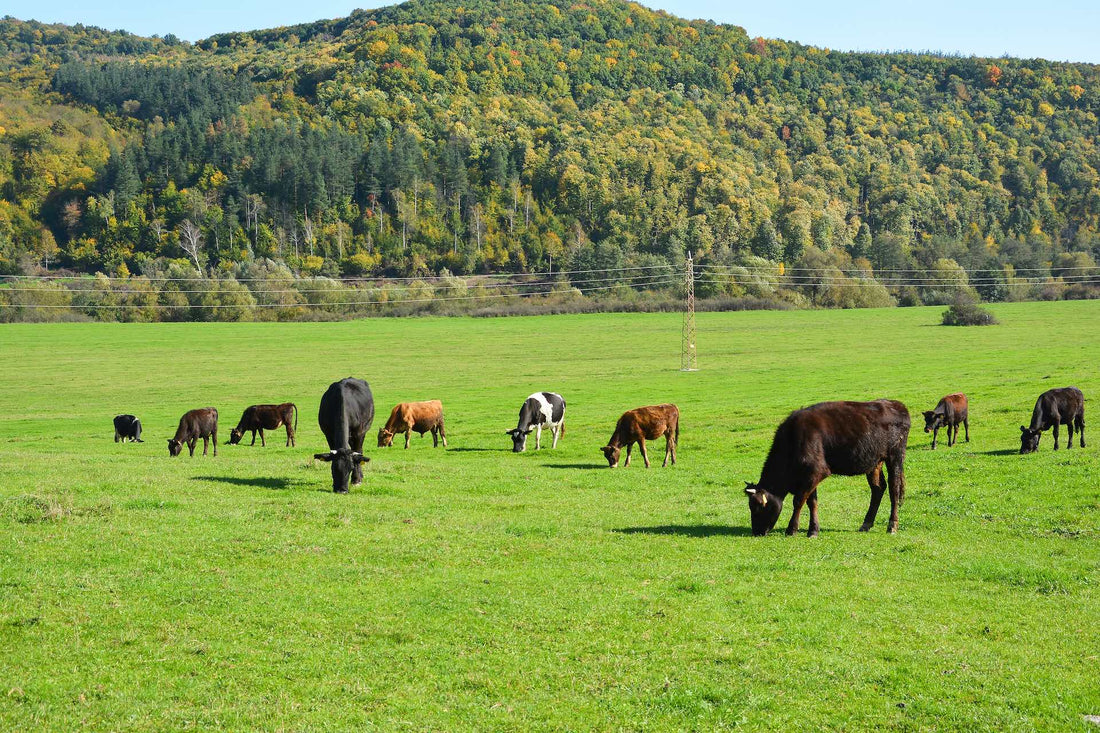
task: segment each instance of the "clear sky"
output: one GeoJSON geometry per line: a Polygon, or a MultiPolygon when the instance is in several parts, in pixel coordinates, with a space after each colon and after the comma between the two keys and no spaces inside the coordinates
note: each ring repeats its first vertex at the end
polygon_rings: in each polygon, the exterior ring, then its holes
{"type": "MultiPolygon", "coordinates": [[[[643,0],[643,4],[687,18],[702,18],[743,26],[750,35],[784,39],[841,50],[926,50],[984,56],[1007,55],[1100,63],[1100,0],[922,0],[918,3],[858,0],[791,0],[770,2],[734,0],[643,0]]],[[[47,22],[82,23],[147,35],[172,33],[191,42],[220,32],[266,28],[348,15],[354,7],[375,7],[388,3],[375,0],[316,0],[309,2],[282,0],[199,0],[167,3],[145,0],[117,0],[94,2],[67,0],[4,0],[0,5],[0,14],[47,22]]]]}

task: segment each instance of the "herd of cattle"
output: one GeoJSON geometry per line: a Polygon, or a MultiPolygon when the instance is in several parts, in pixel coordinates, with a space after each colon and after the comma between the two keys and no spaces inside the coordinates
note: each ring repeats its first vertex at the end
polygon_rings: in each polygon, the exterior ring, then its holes
{"type": "MultiPolygon", "coordinates": [[[[839,401],[818,403],[792,412],[777,429],[758,482],[745,484],[753,535],[764,535],[776,525],[786,496],[793,495],[794,503],[786,533],[796,534],[803,505],[810,505],[809,537],[818,535],[817,485],[830,475],[865,475],[872,492],[870,503],[860,532],[872,528],[883,495],[889,489],[891,508],[888,532],[898,531],[898,511],[905,493],[904,462],[911,418],[903,402],[882,399],[868,402],[839,401]]],[[[318,422],[329,446],[328,452],[315,454],[313,458],[330,463],[334,493],[347,493],[350,486],[362,483],[363,442],[374,420],[374,400],[368,383],[350,376],[330,385],[320,400],[318,422]]],[[[666,438],[664,465],[675,464],[679,433],[679,409],[673,404],[639,407],[622,414],[607,445],[600,448],[612,469],[618,466],[622,448],[626,448],[625,466],[629,466],[632,446],[637,443],[647,469],[650,465],[645,441],[666,438]]],[[[1053,428],[1054,450],[1059,449],[1059,426],[1068,426],[1068,447],[1072,448],[1075,429],[1080,447],[1084,447],[1084,396],[1076,386],[1047,390],[1036,401],[1029,427],[1021,426],[1021,454],[1035,452],[1042,432],[1053,428]]],[[[524,452],[529,433],[536,432],[536,449],[541,449],[541,429],[550,429],[555,449],[565,430],[565,400],[557,393],[539,392],[528,397],[521,406],[517,427],[505,432],[513,439],[513,452],[524,452]]],[[[442,402],[431,401],[397,403],[377,437],[379,447],[392,446],[395,436],[403,432],[408,449],[412,432],[433,434],[433,446],[447,445],[442,402]]],[[[298,412],[294,403],[250,405],[230,434],[229,444],[237,444],[250,431],[254,446],[257,432],[265,447],[264,430],[287,429],[286,446],[294,446],[298,412]]],[[[201,438],[205,457],[210,441],[216,457],[218,411],[210,406],[185,412],[168,447],[171,456],[178,456],[186,444],[192,457],[201,438]]],[[[968,400],[963,393],[944,396],[933,410],[923,412],[926,433],[931,432],[934,450],[940,427],[947,430],[948,446],[956,444],[960,424],[969,443],[968,400]]],[[[142,427],[137,416],[127,414],[114,417],[115,441],[141,441],[142,427]]]]}

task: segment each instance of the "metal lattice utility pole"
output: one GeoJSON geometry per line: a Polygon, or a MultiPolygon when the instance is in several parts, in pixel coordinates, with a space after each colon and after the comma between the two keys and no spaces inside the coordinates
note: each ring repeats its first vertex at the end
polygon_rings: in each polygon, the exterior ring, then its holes
{"type": "Polygon", "coordinates": [[[697,371],[695,308],[694,285],[694,270],[692,253],[689,252],[686,262],[685,280],[686,302],[686,309],[684,315],[682,335],[681,371],[697,371]]]}

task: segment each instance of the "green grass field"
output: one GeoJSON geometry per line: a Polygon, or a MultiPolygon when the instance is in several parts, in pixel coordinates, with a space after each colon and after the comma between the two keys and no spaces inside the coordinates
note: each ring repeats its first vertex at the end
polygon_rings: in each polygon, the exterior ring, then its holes
{"type": "Polygon", "coordinates": [[[1083,716],[1100,712],[1100,437],[1086,430],[1087,449],[1055,452],[1048,432],[1037,455],[1018,456],[1019,427],[1044,389],[1075,384],[1090,398],[1100,391],[1100,302],[996,305],[1003,326],[964,329],[937,327],[942,308],[699,315],[699,373],[679,373],[680,316],[631,314],[500,319],[422,319],[290,324],[11,325],[0,327],[0,729],[542,730],[887,729],[1096,730],[1083,716]],[[830,478],[820,487],[822,536],[751,538],[743,482],[757,478],[776,425],[790,410],[824,399],[870,399],[885,396],[905,401],[913,417],[899,534],[886,534],[887,501],[871,534],[857,533],[870,494],[864,478],[830,478]],[[329,383],[350,374],[369,380],[377,402],[376,430],[396,401],[440,397],[446,407],[449,450],[414,436],[412,448],[376,449],[371,432],[365,483],[346,496],[333,495],[328,467],[309,458],[327,447],[315,421],[318,399],[329,383]],[[185,409],[218,407],[223,443],[246,405],[286,400],[300,405],[298,448],[284,448],[284,433],[269,434],[268,448],[220,445],[218,457],[169,458],[165,443],[185,409]],[[609,470],[600,452],[622,410],[665,401],[679,404],[682,424],[678,466],[660,469],[663,442],[651,444],[656,466],[609,470]],[[567,431],[557,450],[513,455],[507,435],[524,397],[541,389],[560,391],[568,399],[567,431]],[[972,443],[930,451],[920,412],[953,390],[970,395],[972,443]],[[141,416],[147,443],[115,445],[110,419],[122,411],[141,416]]]}

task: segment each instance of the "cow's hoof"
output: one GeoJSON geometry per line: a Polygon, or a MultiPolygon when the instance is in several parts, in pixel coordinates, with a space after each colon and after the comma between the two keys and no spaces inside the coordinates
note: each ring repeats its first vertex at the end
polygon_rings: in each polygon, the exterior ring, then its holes
{"type": "Polygon", "coordinates": [[[819,536],[819,530],[810,530],[807,535],[808,538],[815,538],[819,536]]]}
{"type": "Polygon", "coordinates": [[[859,529],[858,531],[863,532],[868,532],[873,526],[873,524],[868,523],[864,523],[859,529]]]}
{"type": "Polygon", "coordinates": [[[898,530],[897,526],[890,526],[888,529],[888,533],[891,534],[895,534],[899,531],[898,530]]]}
{"type": "Polygon", "coordinates": [[[791,529],[788,528],[785,532],[786,537],[787,536],[794,536],[797,532],[797,530],[791,529]]]}
{"type": "Polygon", "coordinates": [[[334,490],[334,493],[339,494],[348,494],[350,490],[346,489],[340,489],[338,490],[334,490]]]}

